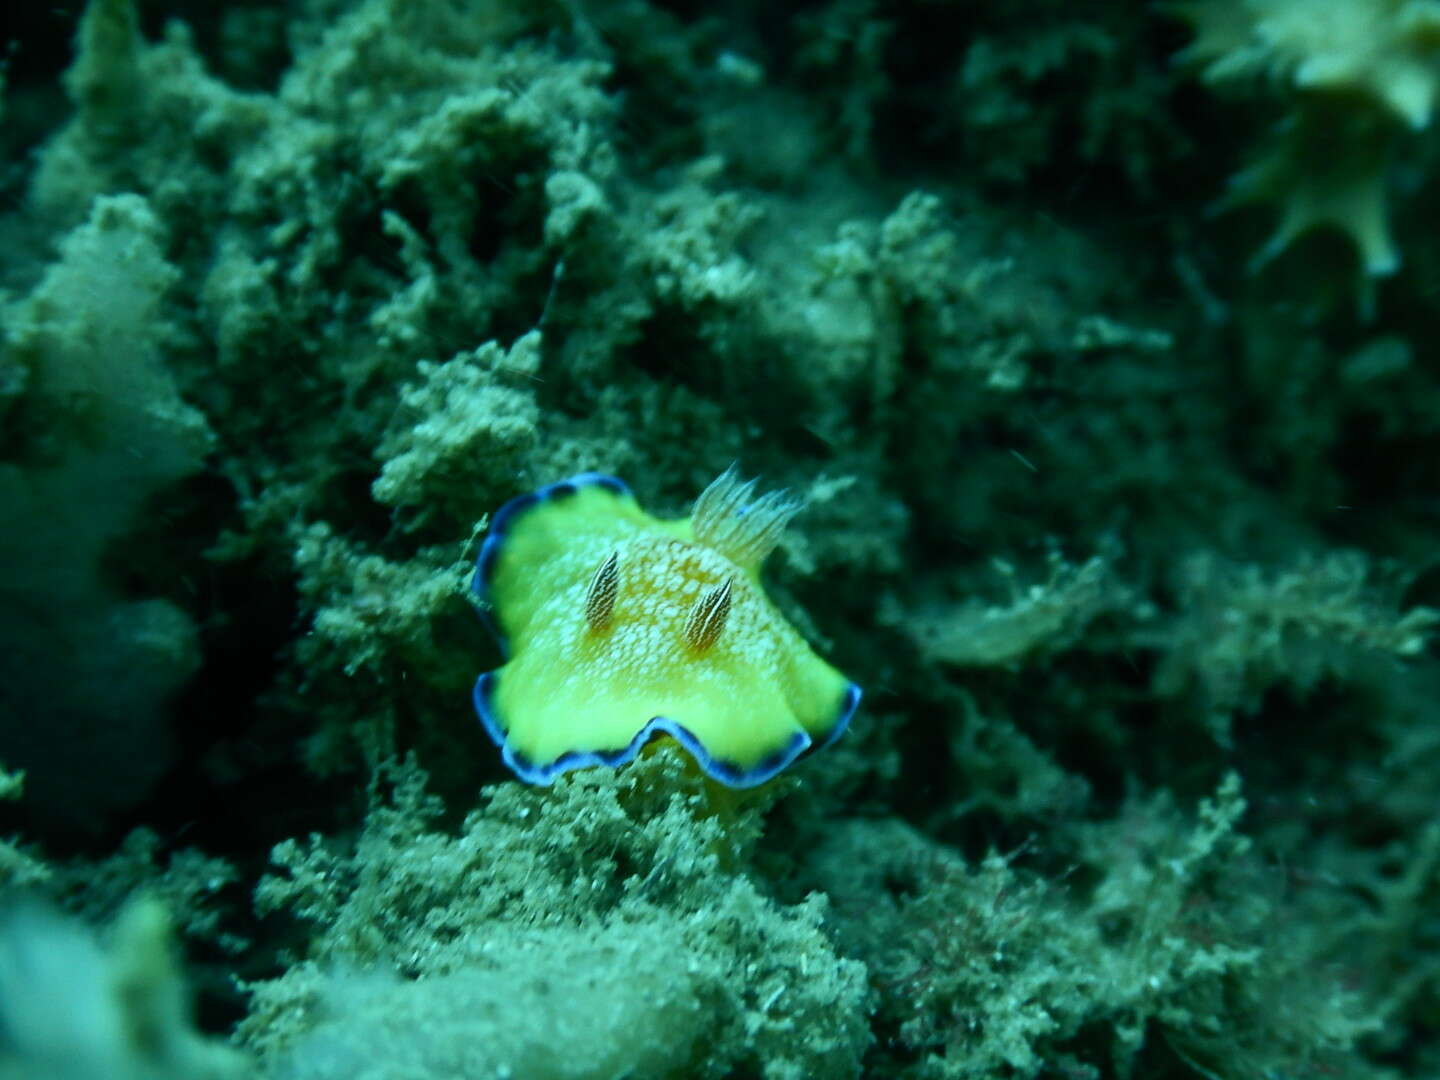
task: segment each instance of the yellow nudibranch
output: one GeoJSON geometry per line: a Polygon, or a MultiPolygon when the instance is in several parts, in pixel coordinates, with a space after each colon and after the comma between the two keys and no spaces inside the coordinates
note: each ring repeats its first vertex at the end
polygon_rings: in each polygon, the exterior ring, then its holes
{"type": "Polygon", "coordinates": [[[688,519],[659,520],[642,511],[622,480],[590,472],[513,499],[497,512],[478,557],[472,590],[489,612],[509,660],[499,669],[480,675],[473,692],[478,716],[508,765],[525,781],[545,785],[570,769],[627,763],[653,738],[668,736],[683,744],[706,774],[730,787],[764,784],[805,752],[828,745],[844,731],[861,699],[861,689],[819,658],[768,600],[760,583],[760,566],[802,504],[777,491],[754,499],[754,482],[741,482],[733,466],[701,493],[688,519]]]}

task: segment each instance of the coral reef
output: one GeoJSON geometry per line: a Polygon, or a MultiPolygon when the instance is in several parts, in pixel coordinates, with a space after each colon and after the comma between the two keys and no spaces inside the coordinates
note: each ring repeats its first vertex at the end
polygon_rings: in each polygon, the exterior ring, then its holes
{"type": "Polygon", "coordinates": [[[1269,261],[1308,231],[1322,226],[1339,230],[1351,240],[1366,275],[1392,274],[1401,263],[1386,211],[1393,149],[1405,131],[1427,130],[1440,86],[1440,8],[1429,0],[1343,0],[1318,6],[1305,0],[1205,0],[1174,5],[1173,10],[1193,23],[1196,38],[1178,59],[1195,67],[1206,84],[1243,93],[1277,91],[1284,114],[1273,135],[1231,183],[1226,204],[1273,203],[1279,206],[1279,223],[1254,260],[1257,265],[1269,261]]]}
{"type": "Polygon", "coordinates": [[[318,838],[276,850],[282,873],[260,883],[261,909],[291,909],[319,929],[306,962],[255,988],[256,1007],[245,1032],[279,1077],[439,1077],[512,1073],[541,1076],[731,1075],[737,1068],[772,1078],[854,1074],[868,1040],[865,968],[834,953],[821,928],[825,904],[819,895],[787,908],[767,899],[740,869],[760,827],[758,807],[717,815],[703,782],[680,754],[661,751],[620,773],[597,769],[558,780],[553,789],[493,788],[453,837],[433,827],[444,808],[424,791],[424,776],[410,763],[382,769],[389,795],[378,790],[353,854],[332,854],[318,838]]]}
{"type": "Polygon", "coordinates": [[[160,902],[139,898],[116,919],[108,946],[102,949],[83,928],[35,905],[14,907],[0,924],[0,1013],[6,1034],[0,1052],[0,1078],[26,1080],[42,1076],[55,1080],[241,1080],[255,1075],[245,1055],[195,1032],[186,993],[172,954],[169,923],[160,902]]]}
{"type": "Polygon", "coordinates": [[[986,1075],[1042,1076],[1057,1068],[1073,1076],[1128,1075],[1155,1046],[1199,1075],[1240,1075],[1262,1069],[1297,1075],[1325,1071],[1358,1076],[1347,1053],[1358,1038],[1381,1030],[1389,996],[1366,997],[1344,965],[1358,962],[1344,937],[1297,930],[1296,919],[1335,917],[1342,926],[1359,918],[1362,906],[1329,884],[1286,888],[1234,828],[1246,809],[1233,773],[1188,823],[1166,797],[1128,801],[1119,813],[1123,830],[1082,826],[1075,835],[1077,861],[1063,879],[1048,879],[1015,869],[1020,853],[991,853],[973,865],[899,823],[849,821],[812,857],[813,870],[835,900],[837,931],[866,961],[883,992],[880,1023],[894,1032],[897,1046],[918,1056],[911,1075],[943,1077],[986,1075]],[[870,893],[882,880],[903,890],[892,904],[874,905],[870,893]],[[866,853],[869,880],[857,880],[848,866],[857,850],[866,853]],[[1090,877],[1082,891],[1068,879],[1090,877]]]}
{"type": "Polygon", "coordinates": [[[96,198],[87,220],[62,238],[59,258],[31,293],[7,309],[3,364],[17,392],[4,403],[4,451],[0,455],[0,561],[6,566],[5,608],[0,620],[0,709],[10,716],[44,715],[46,724],[10,724],[0,729],[0,752],[10,764],[32,767],[28,797],[42,814],[91,828],[100,817],[137,801],[166,766],[169,754],[162,704],[199,665],[193,620],[177,605],[158,596],[131,598],[114,583],[104,563],[110,544],[138,526],[147,500],[197,469],[211,441],[204,417],[182,401],[163,359],[164,341],[178,331],[163,314],[165,297],[178,273],[165,259],[161,224],[142,197],[128,194],[96,198]],[[129,770],[110,768],[117,754],[133,755],[129,770]]]}
{"type": "MultiPolygon", "coordinates": [[[[20,896],[0,938],[0,1075],[122,1078],[801,1077],[1342,1077],[1369,1080],[1440,1074],[1440,810],[1439,362],[1433,298],[1440,286],[1433,175],[1434,5],[1416,0],[1222,0],[1171,7],[1033,0],[952,5],[886,0],[715,8],[649,2],[91,0],[83,6],[18,5],[0,142],[0,748],[4,879],[20,896]],[[673,521],[731,463],[808,504],[765,562],[767,601],[866,697],[836,744],[751,790],[715,785],[662,739],[619,769],[584,768],[531,788],[510,774],[470,707],[474,676],[504,663],[469,585],[485,536],[507,500],[584,472],[624,476],[647,513],[673,521]],[[1273,203],[1280,224],[1210,210],[1228,174],[1231,200],[1273,203]]],[[[581,727],[589,701],[575,686],[553,697],[581,727]]],[[[697,618],[694,642],[713,645],[715,600],[697,618]]],[[[573,668],[543,664],[530,698],[573,668]]]]}

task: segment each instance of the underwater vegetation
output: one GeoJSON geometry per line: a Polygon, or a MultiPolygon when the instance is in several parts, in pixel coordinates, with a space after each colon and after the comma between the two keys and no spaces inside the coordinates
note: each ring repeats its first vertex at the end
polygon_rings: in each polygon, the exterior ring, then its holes
{"type": "Polygon", "coordinates": [[[69,1080],[468,1080],[472,1078],[1394,1078],[1440,1074],[1440,336],[1434,112],[1440,18],[1425,0],[1218,0],[1181,4],[828,0],[784,6],[491,0],[91,1],[26,7],[8,41],[0,93],[0,876],[0,1078],[69,1080]]]}

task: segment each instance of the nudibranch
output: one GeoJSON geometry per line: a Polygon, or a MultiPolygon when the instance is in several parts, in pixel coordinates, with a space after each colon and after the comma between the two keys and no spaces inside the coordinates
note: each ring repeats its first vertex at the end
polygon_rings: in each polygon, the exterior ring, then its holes
{"type": "Polygon", "coordinates": [[[742,482],[732,466],[697,498],[690,518],[661,521],[642,510],[622,480],[589,472],[512,499],[497,512],[478,556],[472,589],[491,617],[508,659],[501,668],[479,676],[472,696],[481,721],[512,770],[528,783],[547,784],[566,771],[597,765],[618,766],[631,760],[653,738],[669,736],[684,746],[707,775],[730,787],[752,787],[768,781],[803,754],[831,743],[845,730],[861,698],[861,690],[818,656],[769,601],[760,582],[760,566],[802,504],[779,491],[754,498],[755,482],[742,482]]]}

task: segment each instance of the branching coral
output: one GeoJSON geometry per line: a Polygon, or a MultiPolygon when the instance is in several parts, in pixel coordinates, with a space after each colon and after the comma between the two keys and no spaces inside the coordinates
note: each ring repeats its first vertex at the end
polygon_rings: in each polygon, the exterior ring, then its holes
{"type": "Polygon", "coordinates": [[[1396,135],[1403,129],[1421,130],[1429,126],[1440,81],[1440,4],[1425,0],[1206,0],[1172,8],[1193,23],[1197,36],[1180,59],[1199,68],[1203,80],[1211,85],[1241,91],[1260,83],[1279,92],[1286,114],[1273,143],[1257,154],[1252,164],[1235,177],[1226,203],[1272,202],[1280,206],[1280,223],[1257,257],[1257,263],[1267,262],[1304,233],[1321,225],[1339,229],[1354,242],[1367,275],[1391,273],[1400,262],[1386,219],[1386,173],[1396,135]]]}

